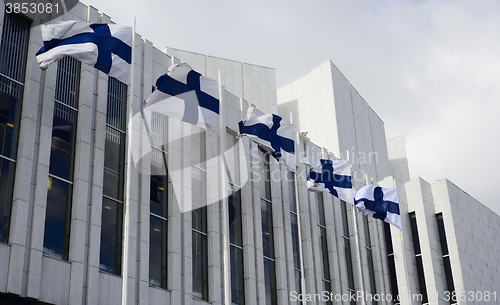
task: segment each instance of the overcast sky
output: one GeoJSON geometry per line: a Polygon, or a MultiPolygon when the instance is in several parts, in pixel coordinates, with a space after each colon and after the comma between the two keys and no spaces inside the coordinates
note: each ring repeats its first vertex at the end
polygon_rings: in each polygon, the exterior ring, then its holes
{"type": "Polygon", "coordinates": [[[283,0],[179,0],[175,1],[155,0],[82,0],[109,15],[117,24],[131,24],[135,14],[137,32],[159,48],[170,47],[275,68],[278,88],[294,80],[330,58],[385,123],[387,139],[405,134],[411,177],[419,176],[431,183],[443,178],[447,178],[500,215],[499,185],[500,161],[500,0],[450,0],[434,1],[384,0],[311,0],[307,1],[283,0]]]}

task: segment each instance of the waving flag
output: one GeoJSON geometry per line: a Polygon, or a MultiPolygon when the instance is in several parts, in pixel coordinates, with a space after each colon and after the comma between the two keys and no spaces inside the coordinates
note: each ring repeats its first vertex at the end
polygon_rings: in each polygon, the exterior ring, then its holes
{"type": "Polygon", "coordinates": [[[91,24],[83,22],[73,21],[57,21],[41,25],[42,36],[44,45],[35,55],[41,69],[44,70],[52,63],[67,55],[72,57],[92,66],[124,83],[128,84],[132,50],[131,46],[132,36],[132,28],[110,24],[91,24]]]}
{"type": "Polygon", "coordinates": [[[290,170],[295,171],[294,131],[292,125],[285,121],[280,116],[273,114],[266,114],[258,117],[253,114],[253,107],[249,107],[246,121],[239,122],[239,131],[241,135],[246,135],[255,142],[262,145],[271,155],[279,161],[282,159],[290,170]]]}
{"type": "Polygon", "coordinates": [[[341,160],[328,160],[322,159],[320,160],[312,158],[303,158],[301,162],[311,167],[307,179],[307,186],[309,191],[322,192],[329,192],[336,197],[353,205],[353,198],[352,181],[350,163],[349,161],[341,160]]]}
{"type": "Polygon", "coordinates": [[[195,71],[186,63],[181,63],[170,66],[167,73],[158,78],[156,85],[156,89],[147,100],[145,107],[150,111],[161,113],[201,127],[207,129],[207,126],[212,126],[216,132],[219,125],[219,89],[218,82],[212,79],[203,76],[199,73],[195,71]]]}
{"type": "Polygon", "coordinates": [[[360,212],[361,212],[365,215],[371,215],[373,218],[380,219],[397,227],[401,230],[401,220],[398,200],[397,189],[393,188],[384,188],[372,185],[368,185],[356,192],[355,198],[356,206],[360,212]]]}

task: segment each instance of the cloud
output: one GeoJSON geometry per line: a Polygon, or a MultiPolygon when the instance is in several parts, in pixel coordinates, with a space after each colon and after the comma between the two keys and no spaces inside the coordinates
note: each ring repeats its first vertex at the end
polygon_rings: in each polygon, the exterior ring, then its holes
{"type": "Polygon", "coordinates": [[[500,110],[500,85],[500,41],[497,36],[500,25],[500,2],[495,0],[476,1],[462,0],[434,0],[414,1],[410,0],[306,1],[257,1],[203,0],[168,2],[153,0],[142,2],[108,0],[104,1],[91,0],[87,2],[112,15],[113,21],[130,24],[133,12],[137,17],[137,31],[160,48],[167,46],[275,68],[278,88],[299,77],[330,58],[377,113],[385,123],[388,138],[405,133],[412,176],[420,176],[432,183],[437,179],[447,177],[474,197],[500,214],[500,204],[494,201],[493,189],[500,163],[497,156],[500,121],[496,117],[500,110]],[[472,162],[478,175],[470,175],[465,165],[472,162]]]}

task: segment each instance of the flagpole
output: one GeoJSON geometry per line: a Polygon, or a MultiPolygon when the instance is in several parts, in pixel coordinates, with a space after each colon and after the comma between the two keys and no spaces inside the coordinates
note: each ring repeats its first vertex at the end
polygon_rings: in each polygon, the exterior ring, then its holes
{"type": "MultiPolygon", "coordinates": [[[[352,213],[354,229],[356,246],[357,247],[356,251],[358,264],[358,269],[359,281],[360,287],[362,292],[364,292],[363,276],[362,275],[361,257],[360,253],[361,249],[359,241],[357,220],[356,217],[356,208],[354,200],[353,202],[352,209],[352,213]]],[[[362,304],[366,304],[364,297],[362,300],[362,304]]],[[[349,154],[347,150],[347,158],[349,161],[349,154]]],[[[352,162],[351,164],[351,175],[352,173],[352,162]]]]}
{"type": "Polygon", "coordinates": [[[225,100],[223,96],[223,91],[221,83],[221,74],[218,70],[219,100],[220,109],[219,107],[219,150],[220,156],[219,160],[220,178],[221,186],[220,188],[222,201],[222,218],[223,226],[222,224],[223,248],[223,260],[224,300],[224,304],[229,305],[231,298],[230,270],[229,235],[229,219],[228,214],[227,185],[228,181],[226,181],[225,176],[226,172],[224,170],[225,166],[224,157],[226,133],[225,122],[225,100]]]}
{"type": "MultiPolygon", "coordinates": [[[[299,201],[298,186],[297,173],[299,164],[297,161],[297,152],[294,157],[295,157],[296,165],[294,175],[295,197],[296,199],[295,201],[297,216],[298,235],[299,247],[300,267],[301,271],[301,292],[304,296],[306,292],[305,278],[304,271],[303,248],[302,242],[301,225],[300,208],[299,201]]],[[[295,143],[299,143],[300,139],[294,129],[295,143]]],[[[294,125],[293,124],[293,113],[290,113],[290,124],[294,125]]]]}
{"type": "Polygon", "coordinates": [[[135,57],[135,25],[136,21],[134,15],[133,19],[132,32],[132,56],[129,80],[128,118],[127,118],[129,129],[127,132],[127,153],[126,158],[127,162],[126,185],[126,193],[124,223],[124,235],[123,258],[123,263],[122,298],[122,305],[126,305],[128,300],[128,276],[129,272],[128,267],[129,267],[130,231],[131,222],[130,215],[130,201],[131,187],[130,183],[132,164],[132,150],[133,136],[132,138],[133,128],[130,128],[133,115],[134,85],[135,57]]]}

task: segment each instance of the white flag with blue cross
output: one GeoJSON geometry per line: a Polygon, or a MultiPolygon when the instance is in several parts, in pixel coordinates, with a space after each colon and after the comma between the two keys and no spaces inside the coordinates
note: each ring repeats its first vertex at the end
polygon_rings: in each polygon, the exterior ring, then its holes
{"type": "Polygon", "coordinates": [[[70,56],[82,62],[93,66],[97,69],[115,78],[124,83],[129,84],[129,78],[132,54],[132,28],[130,27],[111,24],[92,24],[76,21],[55,21],[40,25],[43,41],[43,46],[36,54],[36,58],[42,71],[47,69],[50,64],[66,56],[70,56]]]}

